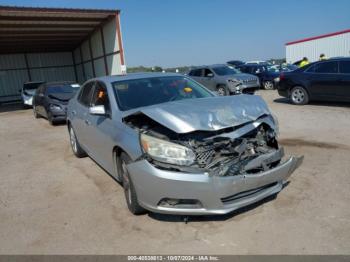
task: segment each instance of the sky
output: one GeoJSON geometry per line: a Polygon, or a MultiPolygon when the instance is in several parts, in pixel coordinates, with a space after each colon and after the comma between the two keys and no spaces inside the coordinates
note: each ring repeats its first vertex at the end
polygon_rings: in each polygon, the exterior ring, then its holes
{"type": "Polygon", "coordinates": [[[188,65],[199,65],[225,62],[229,60],[261,60],[285,57],[285,43],[300,39],[343,30],[350,29],[350,0],[344,0],[277,0],[187,0],[0,0],[0,5],[84,8],[121,9],[121,22],[126,61],[127,66],[153,66],[172,67],[188,65]]]}

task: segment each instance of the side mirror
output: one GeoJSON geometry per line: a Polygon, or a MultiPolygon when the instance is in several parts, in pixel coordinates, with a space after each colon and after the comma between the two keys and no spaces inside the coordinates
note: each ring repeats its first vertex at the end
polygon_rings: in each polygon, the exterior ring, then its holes
{"type": "Polygon", "coordinates": [[[254,72],[256,73],[260,73],[260,69],[258,69],[254,72]]]}
{"type": "Polygon", "coordinates": [[[214,74],[213,73],[209,73],[208,72],[207,77],[211,77],[209,78],[214,77],[214,74]]]}
{"type": "Polygon", "coordinates": [[[106,115],[105,107],[103,105],[99,105],[97,106],[93,106],[89,108],[89,113],[92,115],[106,115]]]}

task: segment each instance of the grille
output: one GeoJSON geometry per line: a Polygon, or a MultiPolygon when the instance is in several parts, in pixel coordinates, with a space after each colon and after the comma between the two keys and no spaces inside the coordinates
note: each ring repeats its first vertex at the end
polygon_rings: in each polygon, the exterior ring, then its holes
{"type": "Polygon", "coordinates": [[[238,193],[234,195],[223,198],[221,198],[221,201],[225,204],[229,204],[234,201],[242,198],[254,195],[256,195],[267,189],[277,185],[279,183],[275,182],[261,187],[245,191],[238,193]]]}
{"type": "Polygon", "coordinates": [[[243,83],[253,83],[254,81],[254,84],[257,80],[254,78],[251,78],[243,80],[243,83]]]}
{"type": "Polygon", "coordinates": [[[201,166],[205,166],[206,165],[211,161],[215,154],[215,151],[212,149],[208,149],[210,150],[207,150],[200,152],[196,154],[198,164],[201,166]]]}

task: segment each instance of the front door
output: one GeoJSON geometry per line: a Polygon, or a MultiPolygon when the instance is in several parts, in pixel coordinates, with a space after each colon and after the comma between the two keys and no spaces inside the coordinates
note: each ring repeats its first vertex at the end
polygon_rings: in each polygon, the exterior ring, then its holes
{"type": "Polygon", "coordinates": [[[88,114],[87,118],[88,124],[86,127],[86,135],[88,139],[88,145],[91,156],[102,166],[107,169],[111,173],[113,173],[112,167],[114,166],[113,163],[114,159],[112,154],[114,145],[113,138],[114,132],[117,132],[118,129],[112,119],[112,113],[108,94],[107,89],[102,82],[96,82],[94,91],[91,102],[91,107],[96,106],[104,106],[105,111],[105,115],[98,115],[88,114]]]}

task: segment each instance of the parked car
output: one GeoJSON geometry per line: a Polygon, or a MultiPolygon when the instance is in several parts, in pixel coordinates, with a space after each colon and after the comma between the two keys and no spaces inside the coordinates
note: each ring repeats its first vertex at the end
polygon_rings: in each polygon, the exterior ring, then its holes
{"type": "Polygon", "coordinates": [[[18,90],[20,91],[22,100],[24,107],[32,107],[32,103],[33,97],[37,88],[42,84],[45,82],[41,81],[38,81],[36,82],[27,82],[23,84],[22,89],[18,90]]]}
{"type": "Polygon", "coordinates": [[[230,60],[232,61],[228,61],[227,64],[234,67],[237,67],[244,64],[244,62],[239,60],[230,60]]]}
{"type": "Polygon", "coordinates": [[[53,125],[57,122],[66,120],[66,110],[69,100],[74,96],[80,85],[74,82],[51,82],[40,85],[36,91],[33,98],[33,107],[34,117],[37,118],[43,117],[47,118],[49,122],[53,125]]]}
{"type": "Polygon", "coordinates": [[[279,70],[266,65],[250,64],[244,64],[246,65],[239,66],[238,69],[243,72],[245,73],[252,74],[256,75],[258,77],[262,87],[265,89],[270,90],[275,88],[278,83],[280,74],[279,70]]]}
{"type": "Polygon", "coordinates": [[[264,66],[268,65],[271,65],[271,63],[266,61],[256,60],[258,61],[249,61],[245,62],[245,64],[250,65],[266,65],[264,66]]]}
{"type": "Polygon", "coordinates": [[[204,66],[198,67],[191,70],[188,74],[190,77],[203,85],[209,89],[218,92],[219,95],[223,95],[238,94],[242,93],[247,94],[253,94],[259,88],[260,84],[258,78],[253,75],[245,74],[234,68],[223,64],[217,64],[219,65],[204,66]]]}
{"type": "Polygon", "coordinates": [[[292,103],[298,105],[306,105],[310,100],[329,101],[339,101],[350,102],[350,58],[340,58],[338,59],[331,59],[312,63],[296,70],[291,72],[285,72],[281,74],[278,88],[278,92],[281,96],[289,98],[292,103]]]}
{"type": "Polygon", "coordinates": [[[128,208],[134,214],[140,214],[147,210],[160,213],[191,215],[224,214],[277,193],[283,188],[283,184],[302,161],[302,157],[292,157],[282,160],[283,150],[277,143],[278,124],[261,97],[246,95],[219,97],[188,77],[172,73],[140,73],[121,76],[111,76],[92,79],[84,84],[78,94],[71,99],[68,105],[67,123],[72,150],[77,157],[90,156],[112,176],[123,185],[128,208]]]}

